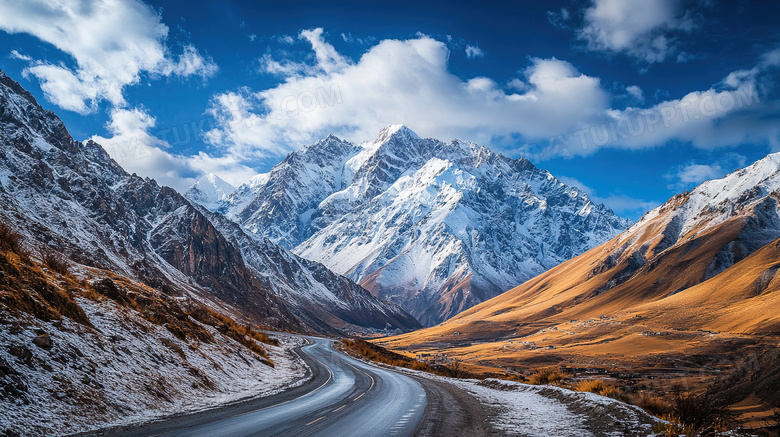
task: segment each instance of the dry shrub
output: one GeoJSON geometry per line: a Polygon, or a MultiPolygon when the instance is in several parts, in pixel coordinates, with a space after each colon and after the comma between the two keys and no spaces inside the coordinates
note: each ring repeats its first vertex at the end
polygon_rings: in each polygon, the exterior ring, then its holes
{"type": "Polygon", "coordinates": [[[557,385],[563,382],[567,375],[552,367],[547,367],[539,369],[535,374],[531,375],[529,380],[530,384],[538,385],[542,385],[547,384],[557,385]]]}
{"type": "Polygon", "coordinates": [[[671,413],[663,418],[671,423],[657,426],[658,431],[666,431],[670,436],[685,435],[696,435],[706,430],[719,431],[727,431],[732,417],[727,405],[720,401],[708,390],[698,395],[683,391],[682,387],[676,385],[672,390],[671,413]]]}
{"type": "Polygon", "coordinates": [[[646,393],[642,393],[636,400],[634,404],[641,408],[647,412],[657,417],[660,417],[668,412],[668,408],[666,404],[660,399],[658,397],[652,396],[646,393]]]}
{"type": "Polygon", "coordinates": [[[484,378],[484,376],[473,374],[461,368],[461,363],[456,361],[449,366],[438,364],[425,363],[409,357],[389,350],[356,337],[349,339],[342,339],[340,343],[341,348],[355,355],[360,356],[369,360],[393,366],[407,368],[448,377],[461,378],[484,378]]]}
{"type": "Polygon", "coordinates": [[[263,361],[272,366],[274,365],[267,357],[267,353],[259,343],[263,343],[278,346],[279,342],[266,334],[256,330],[251,327],[237,323],[231,318],[204,306],[197,306],[190,309],[187,314],[196,320],[208,325],[216,327],[221,333],[235,340],[266,360],[263,361]]]}
{"type": "Polygon", "coordinates": [[[0,222],[0,249],[2,249],[18,253],[21,253],[21,246],[20,244],[22,239],[21,235],[12,228],[6,223],[0,222]]]}
{"type": "MultiPolygon", "coordinates": [[[[0,278],[0,304],[13,312],[24,312],[44,321],[59,320],[65,316],[78,323],[88,326],[92,326],[84,312],[68,292],[51,283],[38,266],[25,256],[6,251],[0,253],[0,268],[4,273],[0,278]]],[[[0,233],[7,233],[7,229],[0,233]]]]}
{"type": "Polygon", "coordinates": [[[603,380],[582,380],[575,386],[575,390],[589,392],[608,397],[617,399],[621,397],[622,393],[618,388],[610,384],[605,383],[603,380]]]}
{"type": "Polygon", "coordinates": [[[41,255],[41,259],[43,264],[49,269],[61,275],[67,275],[69,272],[69,266],[67,262],[55,252],[50,250],[44,250],[41,255]]]}

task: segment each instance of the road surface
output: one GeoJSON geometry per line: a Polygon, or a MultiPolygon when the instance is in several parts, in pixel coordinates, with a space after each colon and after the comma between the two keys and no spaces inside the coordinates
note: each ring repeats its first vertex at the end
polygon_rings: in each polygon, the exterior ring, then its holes
{"type": "Polygon", "coordinates": [[[445,436],[466,435],[473,436],[494,435],[485,418],[485,410],[473,397],[449,384],[432,382],[424,378],[415,378],[361,362],[333,349],[331,339],[307,337],[311,343],[297,350],[312,371],[312,379],[306,384],[272,396],[254,399],[210,410],[176,416],[142,425],[117,427],[79,434],[77,436],[117,436],[130,437],[163,436],[169,437],[320,436],[445,436]]]}
{"type": "Polygon", "coordinates": [[[363,363],[331,348],[332,339],[310,338],[310,344],[301,348],[302,355],[313,371],[314,379],[303,390],[299,388],[256,402],[251,406],[234,411],[226,410],[219,414],[205,414],[180,417],[142,427],[135,430],[125,430],[122,435],[150,435],[172,437],[193,437],[304,436],[406,436],[413,435],[424,415],[426,404],[426,392],[421,384],[410,377],[363,363]]]}

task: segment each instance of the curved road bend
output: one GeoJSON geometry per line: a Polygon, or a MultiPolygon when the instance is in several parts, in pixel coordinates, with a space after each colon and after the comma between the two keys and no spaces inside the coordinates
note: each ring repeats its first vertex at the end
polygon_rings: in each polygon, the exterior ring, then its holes
{"type": "Polygon", "coordinates": [[[363,363],[332,349],[332,339],[309,338],[312,343],[301,348],[303,357],[315,374],[312,383],[266,398],[262,398],[238,405],[177,417],[131,429],[111,430],[120,435],[137,436],[195,437],[296,436],[406,436],[414,435],[426,410],[426,391],[420,383],[410,377],[363,363]]]}

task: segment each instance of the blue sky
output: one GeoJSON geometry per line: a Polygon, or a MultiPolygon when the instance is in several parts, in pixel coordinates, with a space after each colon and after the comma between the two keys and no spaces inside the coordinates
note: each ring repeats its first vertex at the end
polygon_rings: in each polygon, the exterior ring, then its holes
{"type": "Polygon", "coordinates": [[[63,119],[75,138],[98,140],[127,169],[183,190],[201,175],[212,171],[235,185],[269,168],[290,151],[332,133],[356,142],[372,140],[383,125],[404,123],[424,137],[472,140],[512,157],[525,156],[568,183],[578,185],[622,215],[635,219],[644,211],[709,178],[715,178],[780,149],[780,102],[776,86],[780,64],[780,27],[776,23],[780,7],[771,2],[655,0],[632,3],[615,0],[528,2],[289,2],[90,0],[25,1],[0,0],[0,66],[63,119]]]}

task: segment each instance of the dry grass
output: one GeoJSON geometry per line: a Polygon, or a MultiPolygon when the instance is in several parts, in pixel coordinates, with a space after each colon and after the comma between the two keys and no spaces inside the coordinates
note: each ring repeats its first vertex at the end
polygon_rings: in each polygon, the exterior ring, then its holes
{"type": "Polygon", "coordinates": [[[603,396],[618,399],[623,397],[621,391],[616,387],[601,380],[584,380],[577,383],[574,390],[594,393],[603,396]]]}
{"type": "Polygon", "coordinates": [[[279,342],[266,334],[256,330],[249,326],[243,325],[238,323],[229,317],[203,306],[195,306],[189,310],[187,314],[196,320],[208,325],[216,327],[221,333],[235,340],[265,359],[268,364],[272,366],[274,364],[267,358],[267,353],[260,343],[278,346],[279,342]]]}
{"type": "Polygon", "coordinates": [[[40,254],[41,264],[35,262],[20,248],[21,237],[8,226],[0,223],[0,280],[0,306],[14,314],[25,313],[43,321],[60,320],[64,316],[85,326],[93,326],[82,309],[73,298],[77,295],[94,300],[108,298],[120,305],[138,312],[146,320],[158,326],[163,326],[180,340],[212,343],[215,339],[203,324],[215,327],[223,334],[235,340],[252,351],[269,365],[273,365],[261,343],[278,345],[278,341],[248,326],[241,325],[228,317],[205,307],[198,307],[191,311],[185,311],[175,299],[127,279],[108,273],[109,277],[96,281],[92,286],[84,280],[78,281],[68,270],[68,263],[59,255],[48,249],[40,254]],[[49,269],[49,274],[44,273],[43,266],[49,269]]]}
{"type": "Polygon", "coordinates": [[[641,408],[645,411],[657,417],[660,417],[668,413],[668,405],[662,400],[655,396],[645,393],[643,393],[633,399],[631,403],[641,408]]]}
{"type": "Polygon", "coordinates": [[[78,323],[92,327],[86,315],[74,300],[70,287],[72,282],[72,278],[65,278],[67,290],[51,282],[38,265],[30,259],[20,245],[20,237],[5,224],[0,224],[0,270],[4,272],[0,279],[0,304],[16,315],[21,312],[32,315],[43,321],[60,320],[64,316],[78,323]]]}
{"type": "Polygon", "coordinates": [[[529,382],[530,384],[539,385],[545,385],[549,384],[554,385],[559,385],[563,382],[567,375],[552,367],[546,367],[538,370],[530,377],[529,382]]]}
{"type": "Polygon", "coordinates": [[[678,386],[673,388],[672,395],[671,413],[662,417],[670,423],[657,425],[655,431],[659,432],[664,431],[670,436],[697,435],[704,431],[712,431],[723,432],[729,430],[732,418],[727,406],[716,398],[709,390],[699,394],[684,391],[678,386]]]}
{"type": "Polygon", "coordinates": [[[8,225],[6,223],[0,222],[0,249],[17,253],[21,253],[21,244],[22,239],[21,235],[8,225]]]}
{"type": "MultiPolygon", "coordinates": [[[[393,352],[369,342],[356,337],[354,338],[341,340],[341,347],[347,351],[372,361],[398,367],[402,367],[448,377],[467,377],[469,378],[478,376],[465,371],[460,368],[460,364],[448,366],[425,363],[409,357],[393,352]]],[[[480,379],[485,378],[484,374],[480,379]]]]}
{"type": "Polygon", "coordinates": [[[41,260],[44,266],[53,271],[62,275],[67,275],[69,272],[69,266],[67,262],[58,254],[51,250],[44,250],[41,254],[41,260]]]}

